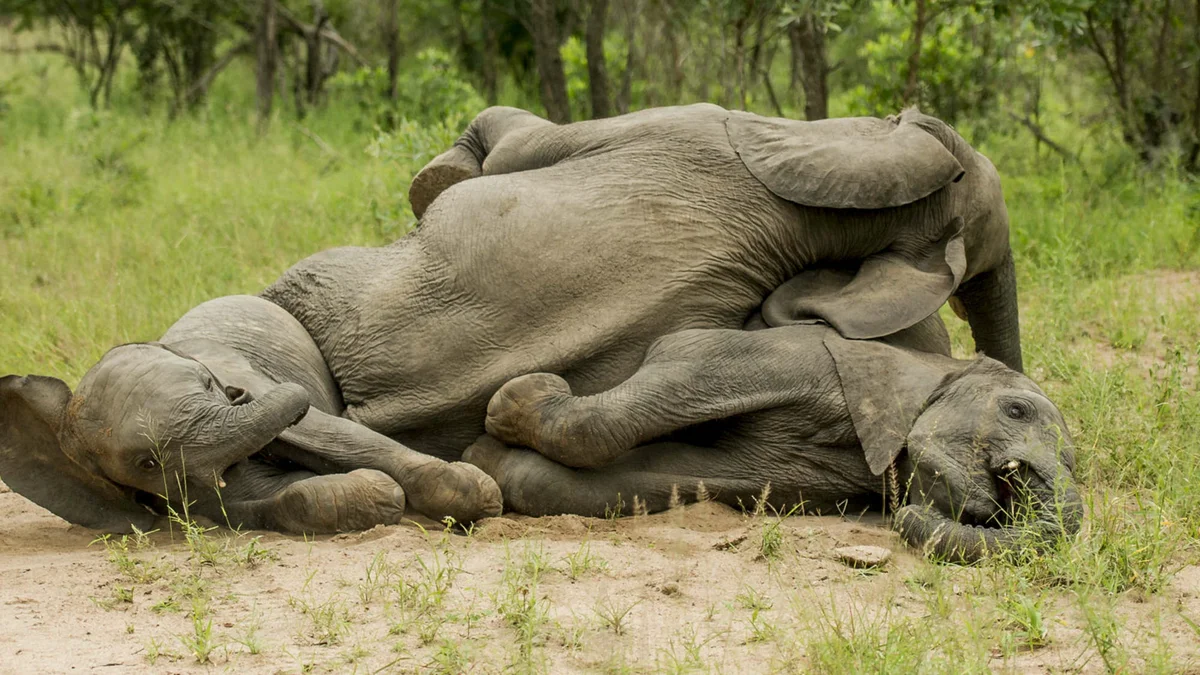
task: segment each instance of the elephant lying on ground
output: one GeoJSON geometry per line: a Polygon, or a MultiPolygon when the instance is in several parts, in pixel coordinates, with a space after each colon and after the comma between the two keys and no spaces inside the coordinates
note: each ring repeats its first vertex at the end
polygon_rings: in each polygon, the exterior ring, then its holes
{"type": "Polygon", "coordinates": [[[525,375],[506,383],[490,401],[484,435],[463,456],[498,480],[506,508],[533,516],[568,513],[597,517],[636,503],[652,513],[691,499],[700,491],[733,506],[751,506],[765,493],[771,506],[785,513],[799,503],[809,512],[880,501],[885,492],[907,489],[910,504],[899,509],[893,524],[909,542],[943,558],[966,562],[1026,542],[1044,542],[1078,531],[1083,507],[1073,481],[1073,445],[1060,411],[1030,379],[985,356],[968,362],[948,357],[948,350],[929,349],[929,340],[855,341],[822,326],[791,326],[753,331],[710,329],[685,330],[655,341],[638,372],[614,388],[588,396],[573,396],[568,382],[548,372],[525,375]]]}
{"type": "Polygon", "coordinates": [[[472,466],[455,462],[483,431],[488,400],[507,381],[530,372],[558,372],[579,395],[606,391],[632,376],[655,339],[688,328],[738,328],[760,304],[767,323],[824,319],[848,335],[889,335],[932,314],[950,294],[988,277],[979,294],[963,296],[980,345],[1018,367],[1020,358],[1004,209],[994,168],[944,124],[910,110],[897,119],[836,121],[809,126],[697,105],[558,127],[520,110],[493,108],[479,115],[453,149],[436,159],[413,180],[412,202],[423,213],[420,229],[387,247],[326,250],[296,264],[258,297],[234,296],[210,301],[188,313],[157,343],[116,347],[85,375],[75,393],[53,378],[11,378],[1,386],[0,475],[13,489],[71,522],[114,531],[146,526],[158,492],[177,505],[185,497],[220,518],[223,509],[254,526],[327,532],[398,514],[403,502],[426,515],[469,520],[498,512],[501,498],[493,481],[472,466]],[[786,283],[807,266],[825,263],[857,267],[851,283],[786,283]]]}

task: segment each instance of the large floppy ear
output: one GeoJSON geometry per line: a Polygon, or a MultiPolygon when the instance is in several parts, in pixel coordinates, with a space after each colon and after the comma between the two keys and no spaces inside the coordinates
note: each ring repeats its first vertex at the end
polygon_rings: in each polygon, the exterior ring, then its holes
{"type": "Polygon", "coordinates": [[[745,113],[731,113],[725,124],[731,144],[749,171],[773,193],[783,199],[806,206],[846,209],[877,209],[901,206],[921,199],[964,176],[964,169],[944,143],[926,131],[919,122],[927,119],[920,115],[904,115],[887,119],[853,118],[805,122],[763,117],[745,113]]]}
{"type": "Polygon", "coordinates": [[[934,361],[936,357],[872,341],[846,340],[829,331],[823,343],[833,359],[855,430],[864,451],[867,463],[873,474],[879,475],[891,465],[903,447],[907,437],[925,402],[941,382],[944,369],[939,369],[934,361]]]}
{"type": "Polygon", "coordinates": [[[0,378],[0,479],[14,491],[69,522],[98,530],[118,533],[131,531],[132,527],[148,531],[153,525],[155,516],[118,487],[97,476],[91,475],[62,451],[58,435],[66,416],[71,393],[67,385],[56,378],[37,376],[20,377],[12,375],[0,378]]]}
{"type": "Polygon", "coordinates": [[[922,244],[913,252],[888,250],[865,258],[855,272],[822,269],[803,272],[778,287],[762,304],[762,317],[772,327],[799,323],[813,323],[819,320],[831,325],[847,338],[868,339],[886,336],[910,327],[936,312],[962,281],[966,266],[961,217],[956,217],[950,222],[939,240],[922,244]]]}

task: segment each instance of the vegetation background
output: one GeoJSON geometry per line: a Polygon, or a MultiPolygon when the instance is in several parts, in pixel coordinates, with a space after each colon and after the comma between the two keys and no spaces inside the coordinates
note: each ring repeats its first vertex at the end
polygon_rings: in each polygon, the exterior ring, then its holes
{"type": "MultiPolygon", "coordinates": [[[[1123,621],[1122,604],[1170,595],[1175,573],[1200,563],[1200,399],[1197,374],[1200,344],[1200,0],[332,0],[0,0],[0,372],[53,374],[73,383],[112,344],[157,338],[184,311],[210,297],[258,290],[303,256],[335,245],[388,243],[414,226],[405,192],[414,172],[453,141],[473,115],[490,103],[527,107],[559,122],[600,117],[651,106],[702,101],[793,118],[890,114],[909,104],[946,119],[1000,168],[1011,216],[1028,370],[1064,410],[1073,428],[1090,514],[1084,533],[1050,554],[994,563],[981,596],[996,625],[977,639],[1009,650],[1052,642],[1056,623],[1079,628],[1064,640],[1080,646],[1079,668],[1173,672],[1197,667],[1200,627],[1178,602],[1163,602],[1166,618],[1195,632],[1167,640],[1163,629],[1123,621]]],[[[808,667],[883,669],[906,649],[934,650],[922,667],[960,673],[955,665],[988,663],[987,656],[930,640],[929,625],[878,623],[866,640],[850,626],[828,624],[831,642],[801,658],[808,667]]],[[[970,335],[947,313],[961,355],[970,353],[970,335]]]]}

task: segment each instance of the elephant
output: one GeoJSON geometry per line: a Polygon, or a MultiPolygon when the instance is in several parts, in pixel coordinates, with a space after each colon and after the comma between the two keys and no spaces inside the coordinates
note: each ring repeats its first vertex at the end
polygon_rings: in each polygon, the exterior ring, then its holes
{"type": "Polygon", "coordinates": [[[1030,379],[987,356],[968,361],[950,358],[947,340],[937,340],[937,316],[884,340],[848,340],[827,326],[793,325],[756,330],[690,329],[662,337],[650,347],[640,368],[630,378],[605,392],[575,396],[569,382],[551,373],[526,374],[504,384],[489,401],[485,434],[465,452],[464,459],[484,469],[500,486],[506,509],[534,516],[566,514],[601,517],[633,505],[649,513],[706,496],[739,508],[763,499],[777,512],[826,512],[893,499],[893,525],[907,542],[942,560],[970,564],[990,554],[1048,544],[1079,531],[1083,508],[1074,480],[1074,446],[1061,412],[1030,379]]]}
{"type": "MultiPolygon", "coordinates": [[[[413,179],[409,199],[418,217],[430,208],[457,208],[437,201],[445,190],[469,178],[535,171],[540,176],[572,174],[567,165],[577,168],[581,182],[562,188],[621,202],[627,212],[645,209],[691,232],[688,221],[716,223],[744,237],[757,255],[765,244],[786,255],[763,270],[781,283],[806,265],[843,263],[857,274],[828,288],[815,289],[790,283],[779,284],[762,305],[763,319],[771,326],[818,320],[832,325],[846,338],[882,337],[917,323],[948,301],[958,316],[968,321],[978,350],[1018,371],[1023,371],[1015,272],[1010,244],[1008,216],[996,168],[946,123],[911,109],[885,119],[860,117],[803,122],[726,110],[709,103],[652,110],[605,119],[558,126],[520,109],[494,107],[477,116],[452,148],[433,160],[413,179]],[[632,178],[623,186],[613,185],[603,167],[619,163],[629,167],[632,178]]],[[[568,207],[589,208],[587,198],[565,200],[568,207]]],[[[757,304],[757,298],[738,298],[742,303],[757,304]]],[[[443,199],[459,202],[457,193],[443,199]]]]}
{"type": "MultiPolygon", "coordinates": [[[[808,191],[823,205],[803,207],[775,195],[754,171],[755,149],[785,123],[700,105],[643,111],[607,120],[557,127],[525,111],[492,107],[479,115],[450,150],[431,161],[412,181],[409,198],[422,219],[416,231],[384,247],[339,247],[304,258],[257,295],[213,299],[189,311],[156,342],[117,346],[86,373],[75,392],[54,377],[7,377],[0,388],[0,475],[11,488],[71,522],[114,532],[145,525],[153,510],[194,501],[195,509],[255,527],[329,532],[377,519],[394,520],[403,508],[464,521],[498,513],[501,497],[493,479],[460,458],[484,431],[488,401],[505,382],[530,372],[557,372],[581,395],[606,391],[632,376],[655,339],[689,328],[740,329],[748,322],[824,321],[851,338],[892,334],[933,314],[951,292],[1001,269],[1008,235],[993,168],[945,125],[913,110],[889,120],[860,120],[829,126],[826,140],[807,134],[807,158],[794,163],[793,196],[808,191]],[[855,270],[800,284],[802,272],[822,263],[855,270]]],[[[1015,308],[972,325],[997,324],[993,342],[1019,361],[1015,308]]],[[[968,305],[967,316],[991,316],[988,305],[968,305]]],[[[1001,283],[1000,300],[1015,300],[1015,290],[1001,283]]]]}

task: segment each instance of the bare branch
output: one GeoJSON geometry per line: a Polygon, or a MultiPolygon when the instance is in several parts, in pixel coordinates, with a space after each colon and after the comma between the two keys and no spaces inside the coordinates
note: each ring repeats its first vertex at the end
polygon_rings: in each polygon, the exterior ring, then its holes
{"type": "Polygon", "coordinates": [[[1027,116],[1022,116],[1010,111],[1008,114],[1013,120],[1019,123],[1027,129],[1036,139],[1064,158],[1079,165],[1083,171],[1085,178],[1087,175],[1086,168],[1077,153],[1073,152],[1062,145],[1049,138],[1045,131],[1033,120],[1027,116]]]}

